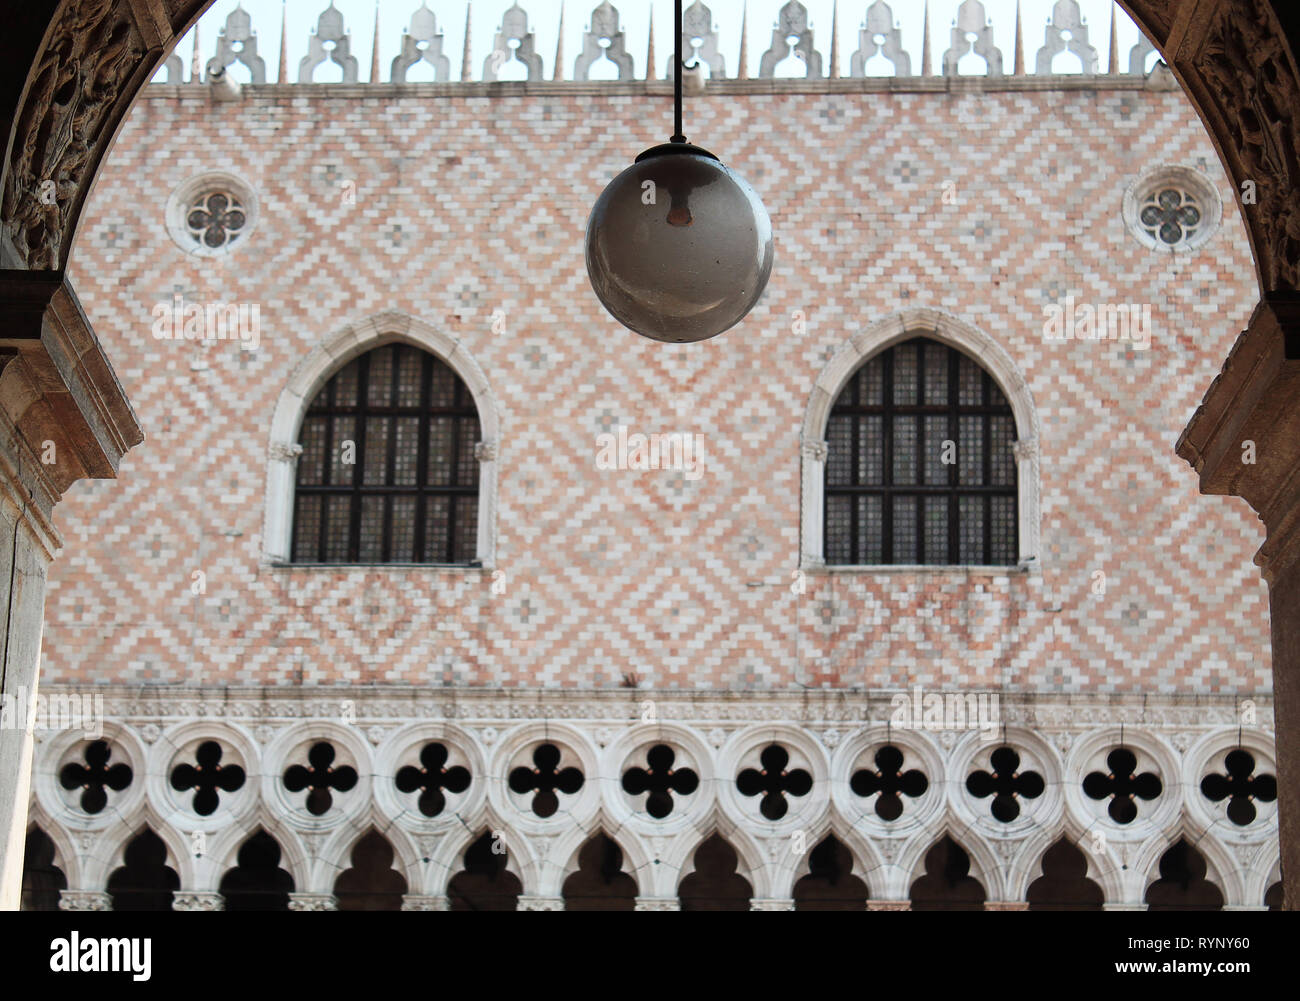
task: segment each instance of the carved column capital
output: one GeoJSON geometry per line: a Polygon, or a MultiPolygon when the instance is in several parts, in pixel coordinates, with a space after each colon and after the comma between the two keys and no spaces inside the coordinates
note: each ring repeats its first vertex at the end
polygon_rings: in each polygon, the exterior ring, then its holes
{"type": "Polygon", "coordinates": [[[111,898],[108,893],[99,891],[69,890],[60,890],[59,909],[65,911],[108,911],[112,909],[111,898]]]}
{"type": "Polygon", "coordinates": [[[1034,437],[1017,440],[1012,443],[1013,454],[1018,463],[1039,458],[1039,439],[1034,437]]]}
{"type": "Polygon", "coordinates": [[[676,898],[637,897],[635,901],[635,911],[653,911],[657,912],[680,911],[680,901],[676,898]]]}
{"type": "Polygon", "coordinates": [[[753,898],[750,903],[750,911],[795,911],[795,901],[791,898],[753,898]]]}
{"type": "Polygon", "coordinates": [[[522,895],[518,896],[517,911],[564,911],[563,897],[522,895]]]}
{"type": "Polygon", "coordinates": [[[817,462],[825,462],[828,455],[828,443],[823,440],[802,441],[801,450],[802,454],[807,458],[817,462]]]}
{"type": "Polygon", "coordinates": [[[401,911],[450,911],[450,899],[445,896],[435,896],[404,894],[402,900],[401,911]]]}
{"type": "Polygon", "coordinates": [[[6,452],[24,486],[45,516],[73,482],[85,478],[113,478],[126,451],[144,439],[138,421],[76,295],[62,272],[0,271],[0,310],[7,318],[0,339],[0,423],[17,432],[6,452]]]}
{"type": "Polygon", "coordinates": [[[893,900],[867,900],[867,911],[908,911],[911,909],[909,900],[897,901],[893,900]]]}
{"type": "Polygon", "coordinates": [[[337,900],[332,894],[310,893],[289,893],[289,911],[334,911],[338,909],[337,900]]]}
{"type": "Polygon", "coordinates": [[[269,447],[268,452],[270,460],[292,463],[296,463],[297,459],[302,455],[304,450],[302,445],[297,443],[272,442],[269,447]]]}
{"type": "Polygon", "coordinates": [[[172,907],[173,911],[204,912],[211,912],[224,911],[224,898],[220,893],[214,892],[188,891],[174,891],[172,907]]]}
{"type": "Polygon", "coordinates": [[[494,441],[481,441],[474,444],[474,457],[481,462],[488,462],[495,461],[498,456],[498,444],[494,441]]]}

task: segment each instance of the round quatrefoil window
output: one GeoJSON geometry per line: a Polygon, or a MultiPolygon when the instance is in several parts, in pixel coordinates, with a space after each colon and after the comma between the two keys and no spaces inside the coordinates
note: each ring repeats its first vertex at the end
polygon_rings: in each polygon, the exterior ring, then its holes
{"type": "Polygon", "coordinates": [[[1147,248],[1176,251],[1192,251],[1204,245],[1218,228],[1222,214],[1222,203],[1216,187],[1199,171],[1182,167],[1163,167],[1145,174],[1127,190],[1124,200],[1124,219],[1131,233],[1147,248]]]}
{"type": "Polygon", "coordinates": [[[223,173],[208,173],[187,181],[172,194],[167,207],[167,226],[172,239],[186,252],[202,256],[213,256],[227,253],[246,242],[255,224],[257,215],[257,199],[250,186],[237,177],[223,173]]]}

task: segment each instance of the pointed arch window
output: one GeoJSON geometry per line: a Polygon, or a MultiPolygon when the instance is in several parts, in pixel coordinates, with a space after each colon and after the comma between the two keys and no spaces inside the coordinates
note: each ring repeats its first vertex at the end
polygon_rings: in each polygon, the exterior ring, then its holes
{"type": "Polygon", "coordinates": [[[825,563],[835,565],[1016,565],[1018,558],[1018,495],[1015,418],[1008,400],[994,379],[970,356],[945,343],[922,337],[902,342],[872,357],[851,376],[833,403],[826,432],[825,492],[825,563]]]}
{"type": "Polygon", "coordinates": [[[291,552],[294,563],[388,564],[397,563],[468,565],[475,561],[478,524],[480,423],[473,397],[462,379],[443,360],[411,344],[393,343],[372,349],[347,363],[330,377],[306,409],[299,437],[302,452],[297,462],[291,552]]]}

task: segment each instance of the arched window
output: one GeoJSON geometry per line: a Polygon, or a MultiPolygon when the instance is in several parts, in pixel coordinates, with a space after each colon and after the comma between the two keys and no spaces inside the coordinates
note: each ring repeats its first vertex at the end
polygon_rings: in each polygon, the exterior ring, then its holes
{"type": "Polygon", "coordinates": [[[824,562],[842,565],[1015,565],[1018,560],[1018,496],[1015,419],[1008,400],[991,376],[964,352],[929,338],[913,338],[875,355],[853,374],[834,401],[826,431],[824,562]]]}
{"type": "Polygon", "coordinates": [[[479,463],[474,450],[480,439],[479,417],[469,389],[451,368],[435,356],[410,344],[392,343],[374,349],[350,361],[330,377],[306,409],[299,437],[302,452],[297,462],[291,558],[295,563],[403,563],[468,564],[475,560],[478,523],[479,463]]]}

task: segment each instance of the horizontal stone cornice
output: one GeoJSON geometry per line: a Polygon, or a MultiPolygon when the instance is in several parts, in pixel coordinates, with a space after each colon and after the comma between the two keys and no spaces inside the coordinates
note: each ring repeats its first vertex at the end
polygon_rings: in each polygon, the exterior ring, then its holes
{"type": "MultiPolygon", "coordinates": [[[[212,718],[247,724],[338,717],[343,700],[358,721],[397,722],[419,719],[493,723],[547,719],[581,720],[620,723],[642,720],[646,702],[653,702],[658,719],[701,725],[783,720],[806,725],[849,726],[888,722],[894,709],[893,700],[902,690],[816,691],[517,689],[435,689],[404,686],[364,687],[353,686],[289,688],[109,685],[99,686],[42,684],[42,695],[95,693],[104,697],[104,714],[110,717],[144,722],[212,718]]],[[[1258,726],[1269,731],[1274,725],[1271,693],[1209,695],[1167,694],[1051,694],[999,690],[999,714],[1008,726],[1047,730],[1074,730],[1109,725],[1188,728],[1239,724],[1243,700],[1253,702],[1258,726]]],[[[956,694],[956,689],[925,689],[925,693],[956,694]]],[[[971,688],[971,694],[990,690],[971,688]]]]}
{"type": "Polygon", "coordinates": [[[138,420],[70,284],[61,272],[6,271],[0,271],[0,306],[8,320],[0,342],[0,408],[14,432],[9,445],[10,461],[27,487],[26,493],[47,511],[78,478],[114,478],[126,451],[144,439],[138,420]]]}
{"type": "MultiPolygon", "coordinates": [[[[1177,91],[1177,82],[1165,71],[1146,77],[1131,75],[983,76],[913,76],[909,77],[716,79],[707,81],[703,94],[691,97],[692,101],[717,96],[784,94],[923,93],[942,95],[1003,92],[1090,92],[1177,91]]],[[[356,98],[387,99],[395,97],[442,98],[502,98],[536,96],[672,96],[674,84],[669,80],[537,81],[479,81],[432,83],[293,83],[241,84],[241,99],[261,100],[286,98],[333,101],[356,98]]],[[[193,101],[207,105],[212,100],[208,87],[189,84],[150,84],[141,91],[141,100],[193,101]]]]}

